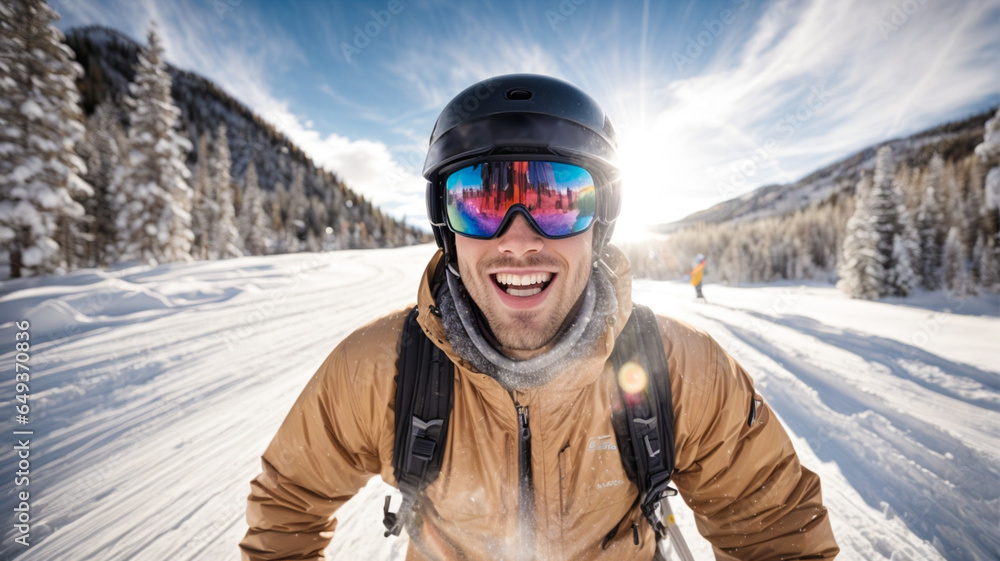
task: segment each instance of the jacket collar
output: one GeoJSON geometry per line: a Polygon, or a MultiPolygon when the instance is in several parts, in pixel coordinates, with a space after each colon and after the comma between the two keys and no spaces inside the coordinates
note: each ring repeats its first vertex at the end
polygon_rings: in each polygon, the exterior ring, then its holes
{"type": "MultiPolygon", "coordinates": [[[[625,255],[615,246],[607,245],[599,265],[604,268],[614,287],[618,306],[617,314],[607,320],[608,324],[602,343],[584,361],[581,367],[558,377],[541,389],[548,391],[560,391],[573,390],[592,383],[601,372],[613,349],[615,340],[630,316],[632,309],[631,289],[632,285],[631,265],[625,255]]],[[[494,380],[478,372],[466,361],[459,356],[448,341],[443,324],[436,314],[437,308],[433,294],[437,287],[436,282],[442,282],[443,253],[439,250],[433,257],[424,272],[418,292],[417,304],[419,309],[418,322],[430,339],[448,355],[449,359],[463,370],[474,375],[470,378],[478,385],[484,383],[499,386],[494,380]]]]}

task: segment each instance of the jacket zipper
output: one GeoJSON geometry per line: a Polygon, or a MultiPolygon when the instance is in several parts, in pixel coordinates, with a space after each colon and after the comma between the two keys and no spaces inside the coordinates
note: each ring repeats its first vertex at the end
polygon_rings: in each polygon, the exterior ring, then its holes
{"type": "Polygon", "coordinates": [[[535,504],[532,483],[530,434],[528,411],[528,407],[515,402],[518,418],[519,436],[518,440],[519,488],[518,518],[521,538],[520,559],[532,559],[534,551],[534,516],[535,504]]]}

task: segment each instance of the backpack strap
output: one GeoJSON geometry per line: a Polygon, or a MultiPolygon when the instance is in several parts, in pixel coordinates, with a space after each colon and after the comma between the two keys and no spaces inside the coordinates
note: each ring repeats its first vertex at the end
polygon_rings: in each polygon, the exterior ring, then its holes
{"type": "MultiPolygon", "coordinates": [[[[668,368],[655,316],[647,306],[635,305],[630,318],[616,342],[611,358],[620,379],[613,399],[617,401],[612,418],[621,459],[628,477],[637,484],[642,512],[656,532],[658,539],[664,539],[667,533],[660,504],[662,498],[676,494],[676,490],[668,486],[674,467],[673,410],[668,368]],[[627,384],[638,381],[637,391],[630,392],[620,387],[623,381],[627,384]]],[[[401,337],[396,379],[394,473],[403,497],[403,503],[395,514],[389,511],[391,498],[387,495],[384,507],[385,536],[398,535],[428,485],[438,477],[442,463],[453,401],[454,367],[445,353],[426,336],[417,322],[418,311],[415,307],[407,317],[401,337]]]]}
{"type": "Polygon", "coordinates": [[[665,538],[667,529],[663,522],[663,513],[660,506],[661,498],[676,495],[677,491],[668,486],[675,462],[673,409],[668,367],[655,315],[647,306],[635,305],[630,318],[617,339],[611,357],[618,379],[617,390],[614,398],[617,402],[612,418],[622,462],[629,477],[639,488],[639,498],[642,511],[660,539],[665,538]]]}
{"type": "Polygon", "coordinates": [[[425,488],[438,477],[443,458],[453,400],[454,373],[452,364],[445,353],[425,335],[417,321],[418,308],[414,307],[406,319],[400,341],[400,348],[397,366],[395,411],[395,441],[393,453],[394,474],[403,497],[402,505],[396,513],[389,512],[390,496],[386,497],[384,508],[385,536],[398,535],[403,525],[410,517],[425,488]]]}

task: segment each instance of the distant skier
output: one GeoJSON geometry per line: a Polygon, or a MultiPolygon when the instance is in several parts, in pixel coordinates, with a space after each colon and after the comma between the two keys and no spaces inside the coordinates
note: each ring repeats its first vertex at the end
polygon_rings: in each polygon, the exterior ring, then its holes
{"type": "Polygon", "coordinates": [[[706,258],[704,255],[699,253],[695,258],[693,265],[693,269],[690,274],[691,278],[691,284],[696,288],[696,298],[699,299],[705,300],[702,291],[702,283],[705,270],[706,258]]]}

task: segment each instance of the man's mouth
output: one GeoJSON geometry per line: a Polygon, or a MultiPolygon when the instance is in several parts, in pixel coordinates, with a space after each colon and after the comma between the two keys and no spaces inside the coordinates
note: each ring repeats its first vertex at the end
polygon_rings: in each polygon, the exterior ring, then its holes
{"type": "Polygon", "coordinates": [[[526,274],[504,273],[498,273],[491,275],[492,279],[502,291],[512,296],[519,297],[529,297],[538,294],[547,288],[554,277],[554,274],[549,272],[538,272],[526,274]]]}

